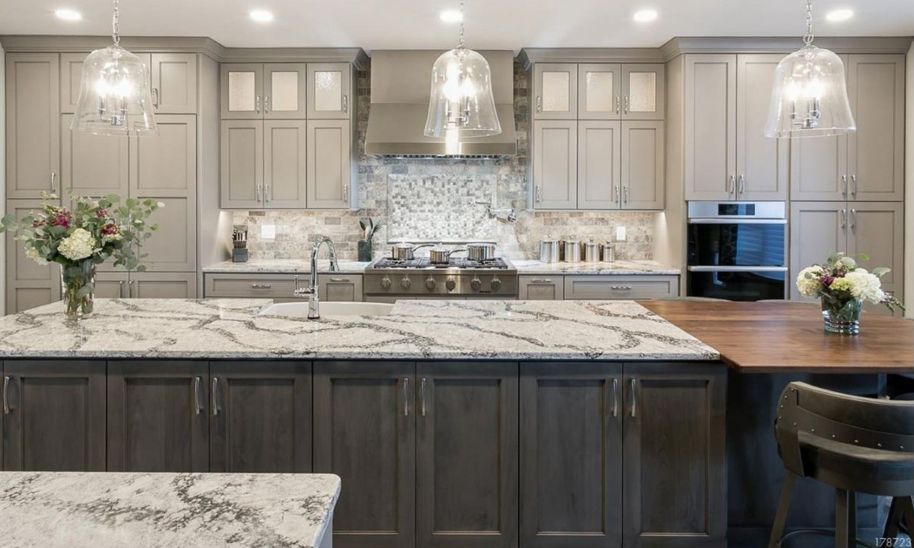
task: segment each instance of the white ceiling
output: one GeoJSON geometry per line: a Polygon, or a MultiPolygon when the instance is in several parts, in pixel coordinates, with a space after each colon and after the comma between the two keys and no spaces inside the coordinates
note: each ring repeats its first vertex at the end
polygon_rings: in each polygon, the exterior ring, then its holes
{"type": "MultiPolygon", "coordinates": [[[[121,31],[123,35],[208,36],[226,46],[253,47],[283,46],[287,47],[360,46],[366,49],[448,48],[455,43],[456,27],[439,22],[439,11],[457,6],[457,0],[121,0],[121,31]],[[254,24],[247,15],[251,8],[266,8],[276,15],[270,24],[254,24]]],[[[518,50],[523,47],[619,47],[658,46],[674,36],[791,36],[803,33],[804,1],[796,0],[467,0],[467,39],[469,47],[518,50]],[[632,21],[633,12],[646,6],[660,11],[659,20],[643,25],[632,21]]],[[[0,0],[0,34],[108,34],[110,27],[110,0],[0,0]],[[52,11],[64,7],[82,11],[83,21],[73,23],[58,21],[52,11]]],[[[914,0],[819,0],[814,4],[817,34],[836,36],[914,36],[914,0]],[[842,23],[825,22],[825,12],[838,7],[854,9],[856,16],[842,23]]]]}

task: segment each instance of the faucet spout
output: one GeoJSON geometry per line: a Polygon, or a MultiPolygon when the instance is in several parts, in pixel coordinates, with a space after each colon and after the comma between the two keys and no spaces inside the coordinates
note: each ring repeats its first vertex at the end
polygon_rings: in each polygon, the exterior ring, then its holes
{"type": "Polygon", "coordinates": [[[330,237],[322,236],[320,240],[313,246],[310,258],[310,275],[309,286],[307,292],[309,299],[309,304],[308,319],[320,319],[319,304],[319,277],[317,259],[318,254],[322,245],[326,244],[328,248],[330,259],[330,271],[338,271],[339,267],[335,247],[330,237]]]}

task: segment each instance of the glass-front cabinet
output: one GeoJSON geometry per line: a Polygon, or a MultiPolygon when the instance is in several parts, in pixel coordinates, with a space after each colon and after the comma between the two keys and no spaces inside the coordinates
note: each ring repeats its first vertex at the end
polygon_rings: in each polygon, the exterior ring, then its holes
{"type": "Polygon", "coordinates": [[[222,119],[306,119],[306,103],[305,64],[298,63],[276,64],[222,64],[222,119]]]}
{"type": "Polygon", "coordinates": [[[349,64],[343,63],[313,63],[308,65],[307,78],[309,92],[308,103],[308,119],[346,119],[350,118],[351,100],[350,94],[351,82],[351,68],[349,64]]]}
{"type": "Polygon", "coordinates": [[[534,87],[534,119],[623,120],[664,120],[664,89],[665,69],[663,64],[573,63],[537,63],[533,69],[534,87]]]}
{"type": "Polygon", "coordinates": [[[535,89],[534,106],[534,118],[542,120],[573,120],[577,118],[578,106],[578,65],[573,63],[545,63],[534,65],[534,85],[535,89]]]}

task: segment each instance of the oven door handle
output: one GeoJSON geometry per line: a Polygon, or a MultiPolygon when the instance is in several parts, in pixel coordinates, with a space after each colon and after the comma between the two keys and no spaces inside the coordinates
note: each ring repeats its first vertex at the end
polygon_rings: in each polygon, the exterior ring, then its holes
{"type": "Polygon", "coordinates": [[[688,266],[687,269],[690,272],[788,272],[788,267],[784,266],[688,266]]]}
{"type": "Polygon", "coordinates": [[[751,218],[729,217],[724,217],[720,218],[694,218],[688,219],[688,224],[743,224],[772,225],[786,225],[787,223],[786,219],[761,219],[751,218]]]}

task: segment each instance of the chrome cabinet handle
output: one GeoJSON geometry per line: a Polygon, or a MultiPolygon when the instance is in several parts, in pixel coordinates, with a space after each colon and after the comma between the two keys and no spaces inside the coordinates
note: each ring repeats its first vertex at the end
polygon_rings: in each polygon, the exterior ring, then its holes
{"type": "Polygon", "coordinates": [[[735,193],[735,178],[732,174],[728,176],[728,177],[725,189],[729,196],[730,193],[735,193]]]}
{"type": "Polygon", "coordinates": [[[159,89],[154,87],[152,88],[153,100],[153,107],[157,110],[159,109],[160,105],[159,93],[159,89]]]}
{"type": "Polygon", "coordinates": [[[637,379],[632,378],[630,382],[631,386],[631,397],[632,401],[631,410],[631,417],[636,417],[637,407],[637,379]]]}
{"type": "Polygon", "coordinates": [[[264,106],[264,113],[267,114],[270,112],[270,108],[269,103],[270,105],[270,97],[268,96],[264,96],[263,102],[264,106]]]}
{"type": "Polygon", "coordinates": [[[335,283],[344,283],[349,281],[345,278],[335,277],[329,279],[330,282],[335,283]]]}
{"type": "Polygon", "coordinates": [[[270,283],[252,283],[251,286],[252,289],[268,289],[272,288],[272,284],[270,283]]]}
{"type": "Polygon", "coordinates": [[[627,291],[633,289],[633,287],[632,286],[622,285],[615,285],[611,286],[612,291],[613,290],[620,290],[627,291]]]}
{"type": "Polygon", "coordinates": [[[841,217],[840,229],[844,230],[847,226],[847,211],[846,209],[842,209],[841,211],[840,209],[841,217]]]}
{"type": "Polygon", "coordinates": [[[744,174],[740,174],[738,178],[738,186],[737,193],[738,195],[742,195],[745,191],[745,182],[746,182],[744,174]]]}
{"type": "Polygon", "coordinates": [[[613,378],[612,383],[612,417],[618,417],[619,411],[619,407],[618,388],[619,382],[618,378],[613,378]]]}
{"type": "Polygon", "coordinates": [[[344,201],[348,201],[349,197],[349,188],[348,181],[344,181],[342,185],[342,193],[343,199],[344,201]]]}
{"type": "Polygon", "coordinates": [[[426,403],[425,390],[427,382],[427,378],[423,377],[420,382],[420,415],[424,418],[427,414],[426,403]]]}
{"type": "Polygon", "coordinates": [[[855,209],[851,209],[850,226],[851,231],[854,232],[856,231],[857,214],[857,210],[855,209]]]}
{"type": "Polygon", "coordinates": [[[857,187],[857,178],[856,174],[852,174],[854,175],[851,175],[851,195],[856,197],[858,188],[857,187]]]}
{"type": "Polygon", "coordinates": [[[538,203],[542,202],[542,189],[540,185],[536,185],[535,188],[535,202],[538,203]]]}
{"type": "Polygon", "coordinates": [[[128,298],[135,298],[134,295],[133,287],[134,287],[135,280],[130,280],[127,285],[128,285],[128,298]]]}
{"type": "Polygon", "coordinates": [[[261,97],[262,96],[259,95],[255,96],[255,112],[260,113],[261,109],[261,97]]]}
{"type": "Polygon", "coordinates": [[[213,377],[211,382],[212,414],[213,416],[217,416],[220,412],[221,408],[219,407],[217,393],[219,382],[219,377],[213,377]]]}
{"type": "Polygon", "coordinates": [[[11,408],[9,404],[8,395],[8,390],[11,379],[10,376],[4,376],[3,383],[2,396],[3,414],[10,414],[11,408]]]}
{"type": "Polygon", "coordinates": [[[55,193],[56,191],[56,184],[57,174],[55,171],[51,171],[50,175],[49,188],[49,189],[51,193],[55,193]]]}
{"type": "Polygon", "coordinates": [[[125,280],[121,280],[117,283],[119,283],[119,297],[124,299],[125,295],[125,280]]]}
{"type": "Polygon", "coordinates": [[[542,112],[543,108],[543,102],[541,94],[540,96],[537,96],[536,101],[536,111],[538,112],[542,112]]]}
{"type": "Polygon", "coordinates": [[[255,201],[259,203],[263,202],[263,193],[262,186],[258,184],[255,189],[255,201]]]}
{"type": "Polygon", "coordinates": [[[270,184],[266,184],[264,187],[264,193],[263,191],[265,205],[266,204],[268,204],[272,202],[272,188],[270,184]]]}
{"type": "Polygon", "coordinates": [[[621,189],[622,198],[622,202],[623,204],[627,204],[629,200],[629,188],[624,186],[621,189]]]}
{"type": "Polygon", "coordinates": [[[529,284],[553,284],[552,280],[548,279],[534,279],[529,282],[529,284]]]}
{"type": "Polygon", "coordinates": [[[403,415],[408,418],[409,414],[409,377],[404,377],[402,380],[403,411],[403,415]]]}
{"type": "Polygon", "coordinates": [[[349,111],[349,99],[348,94],[344,94],[342,97],[342,112],[344,113],[348,113],[349,111]]]}
{"type": "Polygon", "coordinates": [[[195,412],[196,415],[200,415],[203,411],[203,406],[200,395],[200,392],[202,380],[200,376],[196,376],[194,379],[194,384],[193,391],[194,389],[195,412]]]}
{"type": "Polygon", "coordinates": [[[623,114],[629,114],[630,106],[630,97],[625,95],[624,99],[623,114]]]}
{"type": "Polygon", "coordinates": [[[842,182],[843,190],[841,191],[842,195],[846,197],[848,194],[848,177],[845,173],[841,178],[842,182]]]}

